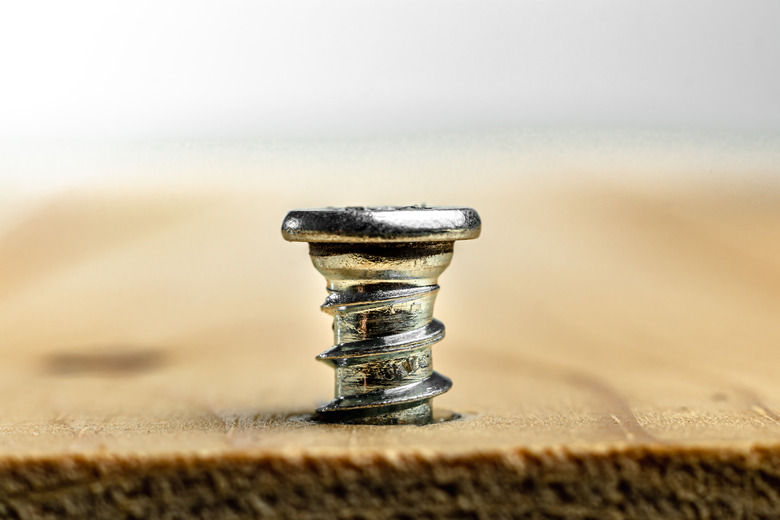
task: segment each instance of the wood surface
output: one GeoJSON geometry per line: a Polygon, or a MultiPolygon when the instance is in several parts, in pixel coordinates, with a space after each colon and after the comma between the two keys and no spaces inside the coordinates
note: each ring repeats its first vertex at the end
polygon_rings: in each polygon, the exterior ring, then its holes
{"type": "Polygon", "coordinates": [[[362,185],[353,177],[268,177],[243,187],[235,181],[183,188],[168,184],[72,190],[10,197],[0,216],[0,518],[91,517],[526,518],[777,518],[780,514],[780,191],[771,180],[708,179],[647,181],[595,174],[548,178],[514,176],[506,164],[498,175],[470,178],[457,172],[420,183],[416,172],[362,185]],[[302,245],[283,242],[278,229],[287,209],[309,206],[419,202],[473,206],[483,217],[483,237],[456,245],[453,263],[443,276],[435,314],[447,326],[447,337],[433,349],[436,368],[454,380],[453,390],[434,401],[440,423],[422,427],[337,426],[312,423],[307,414],[332,397],[333,371],[313,358],[331,344],[330,321],[318,308],[327,294],[302,245]]]}

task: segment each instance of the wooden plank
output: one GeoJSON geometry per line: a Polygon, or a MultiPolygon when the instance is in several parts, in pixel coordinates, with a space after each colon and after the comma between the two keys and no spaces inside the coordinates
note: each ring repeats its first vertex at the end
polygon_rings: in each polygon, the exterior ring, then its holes
{"type": "MultiPolygon", "coordinates": [[[[780,384],[776,375],[780,332],[780,191],[771,186],[651,185],[592,181],[587,185],[505,180],[500,189],[439,190],[437,202],[470,205],[480,210],[485,226],[480,240],[457,244],[453,264],[442,279],[436,314],[448,327],[448,337],[433,350],[437,369],[454,379],[454,389],[434,402],[442,422],[424,427],[321,426],[306,419],[315,406],[331,398],[332,372],[312,358],[330,344],[330,320],[317,309],[325,295],[324,283],[309,263],[305,247],[283,242],[277,231],[285,211],[312,197],[281,188],[172,195],[168,192],[68,194],[18,214],[0,237],[0,322],[3,362],[0,366],[0,516],[34,518],[65,515],[99,517],[330,516],[384,518],[465,515],[484,518],[769,517],[780,513],[780,384]]],[[[353,194],[320,193],[337,205],[353,194]]],[[[403,186],[386,194],[400,198],[403,186]]]]}

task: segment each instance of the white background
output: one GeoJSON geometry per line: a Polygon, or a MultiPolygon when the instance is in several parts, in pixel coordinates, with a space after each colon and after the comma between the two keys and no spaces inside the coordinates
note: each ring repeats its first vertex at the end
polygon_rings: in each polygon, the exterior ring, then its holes
{"type": "Polygon", "coordinates": [[[377,2],[362,0],[278,0],[274,1],[3,2],[0,15],[0,140],[35,139],[95,140],[261,138],[346,138],[427,133],[502,131],[520,128],[649,128],[691,132],[728,131],[763,133],[780,131],[780,2],[769,0],[712,1],[536,0],[400,0],[377,2]]]}

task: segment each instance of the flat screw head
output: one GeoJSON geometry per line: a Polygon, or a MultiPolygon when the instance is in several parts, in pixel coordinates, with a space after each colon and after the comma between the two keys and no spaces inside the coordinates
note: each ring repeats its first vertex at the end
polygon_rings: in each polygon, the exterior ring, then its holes
{"type": "Polygon", "coordinates": [[[447,207],[404,206],[406,207],[352,207],[294,210],[289,212],[283,221],[282,230],[283,237],[287,240],[296,242],[341,243],[361,243],[445,242],[478,238],[481,228],[481,220],[476,211],[470,208],[447,207]]]}
{"type": "Polygon", "coordinates": [[[426,424],[432,421],[432,398],[451,388],[451,380],[432,370],[431,346],[444,337],[444,325],[432,317],[438,277],[451,262],[454,240],[478,238],[481,228],[480,216],[472,208],[407,206],[403,207],[357,207],[293,210],[288,213],[282,224],[282,235],[287,241],[308,242],[313,264],[327,280],[329,296],[321,308],[334,317],[334,346],[316,357],[336,368],[335,399],[317,410],[321,419],[329,421],[363,424],[426,424]]]}

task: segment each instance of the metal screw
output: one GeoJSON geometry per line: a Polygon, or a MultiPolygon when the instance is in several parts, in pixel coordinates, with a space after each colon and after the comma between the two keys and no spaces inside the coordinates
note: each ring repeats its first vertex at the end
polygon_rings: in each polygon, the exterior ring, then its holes
{"type": "Polygon", "coordinates": [[[335,399],[317,410],[322,420],[358,424],[426,424],[432,421],[432,398],[450,390],[452,380],[432,370],[431,346],[444,337],[444,325],[432,317],[434,301],[438,291],[437,278],[451,262],[454,240],[478,238],[482,224],[476,211],[470,208],[410,206],[406,207],[355,207],[297,210],[290,211],[283,221],[282,234],[287,241],[308,242],[313,265],[326,278],[329,295],[322,306],[323,311],[333,316],[334,346],[316,357],[336,368],[335,399]]]}

